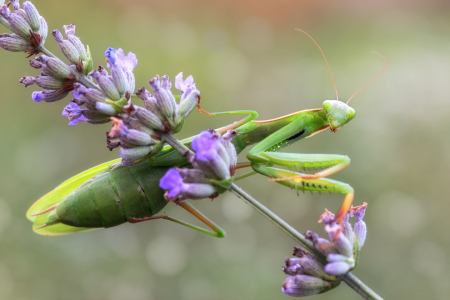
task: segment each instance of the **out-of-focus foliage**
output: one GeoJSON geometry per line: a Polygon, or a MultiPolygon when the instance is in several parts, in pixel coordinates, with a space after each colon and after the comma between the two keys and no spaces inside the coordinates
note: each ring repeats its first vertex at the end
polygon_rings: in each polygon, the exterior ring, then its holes
{"type": "MultiPolygon", "coordinates": [[[[447,1],[340,1],[335,3],[311,1],[105,1],[67,1],[37,0],[35,4],[53,30],[74,22],[81,40],[90,46],[95,64],[104,63],[104,52],[109,46],[137,53],[139,63],[135,71],[137,87],[147,86],[147,80],[157,74],[192,74],[202,95],[203,108],[212,111],[255,109],[264,118],[273,118],[298,110],[320,107],[324,99],[335,99],[333,87],[321,53],[306,36],[294,31],[295,27],[304,29],[316,39],[327,55],[342,99],[347,99],[361,86],[381,70],[384,62],[369,51],[378,51],[388,58],[388,69],[381,77],[358,94],[350,103],[357,111],[356,118],[337,133],[325,132],[290,147],[284,151],[295,152],[348,154],[353,161],[348,168],[331,177],[349,183],[355,188],[355,204],[370,203],[365,218],[368,228],[368,236],[356,274],[382,296],[392,299],[430,298],[447,300],[450,238],[445,229],[449,227],[448,171],[450,166],[450,83],[450,42],[448,35],[450,8],[447,1]]],[[[37,199],[65,179],[87,168],[119,156],[105,147],[104,133],[110,127],[82,124],[67,127],[68,119],[60,115],[66,103],[36,103],[31,100],[31,91],[18,83],[19,77],[37,75],[23,55],[1,51],[0,56],[0,156],[0,299],[77,299],[184,299],[288,299],[280,290],[284,257],[289,256],[295,243],[232,195],[193,203],[227,231],[227,239],[215,239],[162,220],[54,238],[35,235],[25,217],[26,209],[37,199]]],[[[316,222],[325,207],[337,211],[343,196],[299,194],[256,175],[239,184],[301,231],[323,232],[316,222]]],[[[210,119],[193,111],[179,137],[189,136],[211,127],[218,127],[235,120],[231,117],[210,119]]],[[[358,295],[342,284],[338,289],[314,299],[359,299],[358,295]]],[[[191,216],[170,204],[164,212],[191,221],[191,216]]],[[[57,45],[50,38],[45,45],[57,54],[57,45]]]]}

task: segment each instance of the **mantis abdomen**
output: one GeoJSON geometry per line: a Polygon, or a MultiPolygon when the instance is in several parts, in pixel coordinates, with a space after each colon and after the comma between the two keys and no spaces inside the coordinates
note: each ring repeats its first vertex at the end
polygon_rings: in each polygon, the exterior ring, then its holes
{"type": "Polygon", "coordinates": [[[130,222],[134,218],[139,218],[150,217],[159,212],[168,202],[163,198],[164,192],[159,186],[159,181],[168,169],[167,167],[149,167],[146,161],[132,166],[124,166],[120,164],[116,166],[109,171],[95,177],[84,184],[61,202],[57,207],[48,217],[47,225],[61,223],[76,227],[95,228],[102,227],[106,228],[119,225],[126,222],[130,222]]]}

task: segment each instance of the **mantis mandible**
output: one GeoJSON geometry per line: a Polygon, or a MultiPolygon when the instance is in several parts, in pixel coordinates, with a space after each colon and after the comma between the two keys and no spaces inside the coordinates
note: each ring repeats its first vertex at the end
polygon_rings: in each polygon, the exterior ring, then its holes
{"type": "MultiPolygon", "coordinates": [[[[120,159],[108,162],[85,171],[67,180],[37,201],[27,212],[27,217],[34,222],[34,232],[45,235],[58,235],[98,228],[108,228],[127,222],[133,223],[157,219],[166,219],[216,237],[225,237],[225,232],[214,223],[185,201],[177,204],[193,215],[213,230],[212,232],[197,226],[178,220],[166,215],[157,215],[167,203],[163,195],[163,191],[158,185],[160,179],[171,166],[187,166],[187,160],[179,153],[167,145],[158,155],[130,166],[125,166],[120,163],[120,159]]],[[[321,108],[304,110],[271,120],[257,121],[258,113],[254,111],[236,111],[209,113],[198,107],[199,111],[212,117],[221,115],[242,114],[247,115],[244,119],[216,130],[222,134],[232,129],[238,133],[232,140],[238,154],[248,146],[256,144],[246,155],[249,163],[238,164],[237,168],[251,167],[254,171],[268,177],[272,180],[289,187],[304,191],[333,192],[344,194],[345,198],[340,210],[336,216],[336,221],[341,222],[351,206],[354,195],[354,189],[348,184],[326,178],[349,165],[350,159],[345,155],[318,154],[279,153],[278,151],[304,138],[310,137],[327,129],[335,132],[355,117],[355,110],[347,104],[359,91],[383,73],[385,69],[361,88],[345,103],[338,100],[337,89],[329,65],[321,48],[308,33],[298,29],[312,39],[319,48],[325,60],[331,75],[336,92],[336,100],[325,100],[321,108]],[[302,173],[272,167],[274,165],[298,169],[322,169],[312,174],[302,173]]],[[[181,141],[189,147],[193,138],[181,141]]],[[[242,175],[237,180],[247,177],[242,175]]]]}

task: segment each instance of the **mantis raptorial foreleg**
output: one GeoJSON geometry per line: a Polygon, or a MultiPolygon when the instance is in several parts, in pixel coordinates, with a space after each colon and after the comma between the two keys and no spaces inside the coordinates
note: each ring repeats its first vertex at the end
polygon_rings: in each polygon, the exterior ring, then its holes
{"type": "Polygon", "coordinates": [[[225,231],[213,222],[187,202],[183,201],[176,204],[183,208],[194,216],[214,231],[212,232],[205,229],[171,217],[167,215],[161,215],[149,217],[139,218],[129,218],[133,223],[137,223],[151,220],[162,219],[168,220],[187,227],[206,234],[215,237],[222,238],[226,235],[225,231]]]}

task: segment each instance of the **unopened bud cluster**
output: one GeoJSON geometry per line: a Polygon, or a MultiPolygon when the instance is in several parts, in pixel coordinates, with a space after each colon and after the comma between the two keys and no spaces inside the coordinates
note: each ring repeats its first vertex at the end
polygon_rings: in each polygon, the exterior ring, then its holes
{"type": "Polygon", "coordinates": [[[131,164],[152,153],[156,154],[162,149],[161,134],[174,133],[180,131],[184,124],[185,118],[200,100],[200,93],[197,89],[192,75],[183,80],[183,73],[179,73],[175,78],[175,87],[181,92],[179,104],[171,91],[172,84],[167,75],[161,77],[157,76],[149,81],[153,94],[141,87],[136,94],[144,101],[144,108],[131,104],[131,98],[135,90],[135,79],[133,71],[138,62],[135,54],[129,52],[126,56],[122,49],[108,48],[105,54],[109,72],[102,65],[95,69],[90,51],[75,34],[75,24],[63,26],[65,36],[58,30],[53,30],[52,34],[68,64],[49,52],[43,45],[47,36],[48,28],[45,19],[40,16],[34,5],[26,1],[21,9],[18,0],[13,0],[5,4],[5,0],[0,0],[0,23],[14,33],[0,35],[0,46],[6,50],[16,52],[25,51],[31,55],[41,53],[41,55],[30,61],[30,67],[40,70],[40,76],[25,76],[18,81],[26,87],[36,85],[44,90],[32,92],[32,99],[37,102],[54,102],[64,99],[72,92],[74,97],[64,109],[62,114],[68,117],[71,125],[75,125],[79,122],[86,122],[94,124],[106,123],[112,120],[114,125],[107,137],[108,149],[121,147],[120,154],[125,164],[131,164]]]}
{"type": "Polygon", "coordinates": [[[38,11],[34,5],[29,1],[25,1],[21,8],[18,0],[12,0],[5,5],[5,0],[0,0],[0,23],[14,33],[12,34],[0,34],[0,47],[8,51],[15,52],[26,52],[30,56],[39,52],[39,47],[44,45],[48,32],[48,27],[44,18],[40,16],[38,11]],[[10,9],[12,5],[12,12],[10,9]]]}
{"type": "Polygon", "coordinates": [[[192,148],[196,153],[188,152],[185,155],[194,168],[192,169],[184,168],[170,169],[160,181],[160,188],[167,190],[165,196],[168,201],[180,201],[188,199],[194,199],[215,198],[218,194],[223,193],[228,190],[232,182],[235,171],[237,159],[236,152],[231,140],[237,133],[233,130],[229,131],[221,137],[221,135],[213,130],[208,130],[201,133],[192,140],[192,148]]]}
{"type": "Polygon", "coordinates": [[[327,210],[321,217],[321,221],[325,223],[325,230],[328,234],[330,240],[320,238],[316,232],[308,231],[305,235],[307,239],[311,241],[316,249],[327,258],[328,264],[323,264],[311,254],[307,253],[304,249],[296,247],[294,251],[295,258],[287,258],[283,267],[283,271],[290,276],[283,282],[282,289],[283,293],[293,297],[303,297],[325,292],[339,285],[340,281],[340,276],[344,275],[355,267],[359,258],[359,252],[365,241],[367,229],[366,225],[362,219],[364,215],[367,205],[365,202],[363,205],[352,208],[345,218],[341,226],[335,220],[334,215],[327,210]],[[356,221],[353,229],[349,221],[349,217],[355,217],[356,221]]]}

